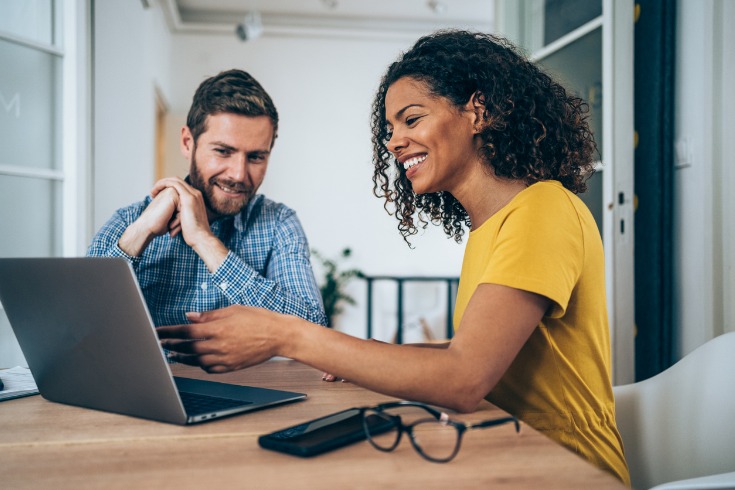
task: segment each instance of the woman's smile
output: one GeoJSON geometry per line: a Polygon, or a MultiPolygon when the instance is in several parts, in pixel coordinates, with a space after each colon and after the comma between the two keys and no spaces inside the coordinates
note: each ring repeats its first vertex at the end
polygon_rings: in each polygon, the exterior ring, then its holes
{"type": "Polygon", "coordinates": [[[423,165],[428,156],[427,154],[421,154],[423,155],[413,156],[407,159],[403,163],[403,167],[406,172],[406,178],[410,179],[418,172],[423,165]]]}

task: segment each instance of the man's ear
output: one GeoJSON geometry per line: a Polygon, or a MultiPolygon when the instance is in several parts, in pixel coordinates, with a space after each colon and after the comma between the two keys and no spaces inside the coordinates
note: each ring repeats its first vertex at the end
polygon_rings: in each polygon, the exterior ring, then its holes
{"type": "Polygon", "coordinates": [[[467,110],[474,114],[473,125],[475,133],[479,133],[485,128],[488,118],[486,105],[486,97],[481,91],[475,91],[470,98],[466,106],[467,110]]]}
{"type": "Polygon", "coordinates": [[[183,126],[181,130],[180,148],[183,156],[189,161],[190,161],[195,147],[194,143],[194,139],[192,134],[188,126],[183,126]]]}

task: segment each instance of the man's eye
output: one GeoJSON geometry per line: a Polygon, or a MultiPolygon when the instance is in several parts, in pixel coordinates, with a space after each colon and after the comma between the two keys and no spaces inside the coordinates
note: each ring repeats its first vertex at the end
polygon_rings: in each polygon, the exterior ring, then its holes
{"type": "Polygon", "coordinates": [[[230,154],[229,150],[221,148],[215,148],[214,151],[219,155],[225,156],[230,154]]]}
{"type": "Polygon", "coordinates": [[[250,158],[250,161],[258,163],[264,162],[266,159],[266,155],[256,154],[254,155],[250,155],[249,160],[250,158]]]}

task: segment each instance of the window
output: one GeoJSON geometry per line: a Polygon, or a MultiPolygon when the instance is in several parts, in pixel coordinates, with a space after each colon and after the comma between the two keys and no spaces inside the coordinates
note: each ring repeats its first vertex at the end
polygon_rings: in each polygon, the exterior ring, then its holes
{"type": "Polygon", "coordinates": [[[61,63],[63,53],[54,41],[53,6],[50,1],[23,2],[17,1],[0,4],[0,65],[12,68],[0,70],[0,179],[0,227],[3,231],[3,239],[0,243],[0,256],[38,256],[59,255],[61,251],[59,200],[64,176],[60,154],[60,139],[61,63]]]}
{"type": "MultiPolygon", "coordinates": [[[[9,0],[0,2],[0,90],[0,257],[77,255],[86,233],[83,207],[76,204],[85,202],[88,187],[84,183],[86,127],[84,92],[86,85],[86,60],[79,55],[86,45],[85,11],[87,3],[81,0],[9,0]]],[[[24,363],[4,312],[0,308],[0,368],[24,363]]]]}

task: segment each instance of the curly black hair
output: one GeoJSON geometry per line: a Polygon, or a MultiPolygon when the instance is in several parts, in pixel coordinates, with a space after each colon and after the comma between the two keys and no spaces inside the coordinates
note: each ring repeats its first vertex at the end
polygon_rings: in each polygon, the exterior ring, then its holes
{"type": "Polygon", "coordinates": [[[385,99],[389,87],[401,78],[407,77],[425,83],[432,95],[446,98],[460,110],[477,93],[485,108],[480,151],[483,161],[500,177],[524,181],[528,185],[543,180],[557,180],[566,188],[575,193],[586,192],[586,181],[594,171],[594,158],[597,148],[587,120],[589,109],[585,102],[572,94],[532,63],[507,40],[493,35],[457,30],[443,30],[419,39],[412,48],[390,65],[382,79],[373,103],[371,120],[374,168],[372,193],[385,199],[384,208],[399,220],[398,228],[405,241],[418,231],[414,214],[420,227],[425,228],[429,221],[442,226],[447,235],[460,243],[466,227],[471,227],[469,216],[458,200],[448,192],[415,194],[404,170],[386,147],[390,138],[386,117],[385,99]]]}

